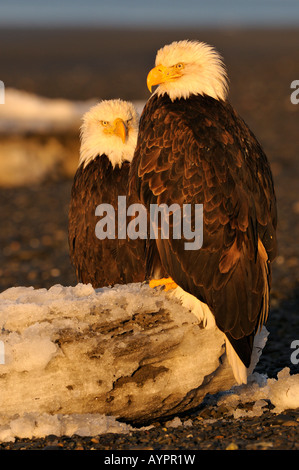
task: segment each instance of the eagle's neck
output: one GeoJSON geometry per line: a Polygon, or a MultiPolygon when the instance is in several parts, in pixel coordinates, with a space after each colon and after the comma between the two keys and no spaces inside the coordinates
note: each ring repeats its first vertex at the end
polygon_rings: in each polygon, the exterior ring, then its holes
{"type": "Polygon", "coordinates": [[[129,137],[124,145],[119,137],[109,137],[108,139],[104,139],[96,133],[90,133],[86,132],[82,133],[81,139],[80,156],[79,165],[83,164],[85,166],[100,154],[105,154],[111,163],[113,168],[118,165],[120,167],[125,160],[131,162],[133,157],[137,139],[137,130],[134,129],[130,131],[129,137]]]}
{"type": "Polygon", "coordinates": [[[126,152],[111,151],[108,153],[104,152],[100,152],[95,148],[84,149],[81,148],[80,154],[79,167],[82,163],[84,167],[85,167],[100,155],[106,155],[111,164],[114,169],[118,164],[120,168],[123,162],[123,161],[128,160],[126,152]]]}

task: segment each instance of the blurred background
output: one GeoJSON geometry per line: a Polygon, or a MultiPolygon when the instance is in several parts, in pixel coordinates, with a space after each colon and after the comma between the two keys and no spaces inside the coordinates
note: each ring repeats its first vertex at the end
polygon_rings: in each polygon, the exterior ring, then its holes
{"type": "MultiPolygon", "coordinates": [[[[239,54],[244,67],[248,60],[270,60],[277,55],[285,54],[285,46],[280,32],[269,36],[270,29],[297,29],[299,25],[299,4],[297,0],[211,0],[207,2],[203,0],[154,0],[147,2],[136,0],[112,0],[108,2],[100,0],[53,0],[49,3],[42,0],[0,0],[1,79],[8,86],[53,98],[63,98],[79,100],[110,97],[120,95],[128,99],[147,99],[148,95],[144,78],[146,72],[153,63],[157,48],[174,39],[194,38],[211,41],[224,55],[229,68],[234,65],[230,63],[239,54]],[[243,35],[247,29],[258,30],[259,34],[243,35]],[[214,35],[215,30],[221,31],[221,35],[214,35]]],[[[299,51],[295,33],[288,46],[289,56],[299,51]]]]}
{"type": "Polygon", "coordinates": [[[273,267],[272,311],[269,327],[274,338],[284,342],[283,354],[275,341],[268,345],[271,358],[270,368],[289,365],[290,341],[298,337],[299,223],[298,166],[299,134],[299,106],[291,103],[291,82],[299,79],[299,2],[295,0],[208,0],[153,0],[146,2],[135,0],[54,0],[47,2],[40,0],[0,0],[0,79],[5,83],[5,104],[0,104],[0,290],[17,285],[50,288],[54,284],[72,285],[76,283],[68,255],[67,218],[71,186],[79,155],[79,131],[82,115],[89,107],[100,99],[120,98],[134,101],[140,111],[149,95],[146,85],[146,75],[154,63],[157,49],[174,40],[197,39],[214,45],[221,53],[227,66],[230,82],[229,100],[254,132],[265,150],[271,164],[276,188],[279,213],[279,253],[273,267]]]}

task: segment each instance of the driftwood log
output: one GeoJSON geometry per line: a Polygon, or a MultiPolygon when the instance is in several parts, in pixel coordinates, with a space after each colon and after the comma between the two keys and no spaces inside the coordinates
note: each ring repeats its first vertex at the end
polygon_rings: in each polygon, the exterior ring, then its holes
{"type": "Polygon", "coordinates": [[[0,294],[0,353],[0,412],[11,415],[35,412],[55,414],[90,413],[102,413],[130,423],[142,424],[164,417],[170,417],[198,406],[206,395],[230,389],[235,383],[231,369],[226,360],[224,335],[213,325],[205,329],[194,313],[171,294],[151,289],[146,285],[135,284],[95,290],[89,285],[79,284],[73,287],[54,286],[50,289],[12,288],[0,294]]]}

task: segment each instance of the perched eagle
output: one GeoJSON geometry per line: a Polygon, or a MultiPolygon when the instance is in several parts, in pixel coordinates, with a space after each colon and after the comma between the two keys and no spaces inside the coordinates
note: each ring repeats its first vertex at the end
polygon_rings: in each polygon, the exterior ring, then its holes
{"type": "Polygon", "coordinates": [[[140,120],[138,142],[131,166],[129,192],[134,193],[147,208],[152,204],[203,205],[203,243],[199,250],[186,250],[184,244],[186,240],[173,238],[150,240],[147,253],[148,274],[151,279],[156,278],[160,266],[164,269],[172,281],[187,293],[196,297],[213,316],[216,325],[225,334],[227,355],[238,383],[246,383],[252,352],[254,336],[267,318],[269,307],[269,293],[271,277],[270,263],[276,256],[276,201],[270,167],[265,154],[255,137],[227,100],[227,76],[221,57],[212,47],[204,43],[186,40],[172,43],[159,50],[156,57],[156,66],[148,73],[147,82],[150,92],[153,85],[158,87],[145,105],[140,120]]]}
{"type": "Polygon", "coordinates": [[[105,100],[94,106],[84,115],[81,130],[81,141],[79,165],[75,175],[71,192],[68,231],[70,257],[76,273],[77,281],[87,284],[91,283],[94,288],[110,285],[144,281],[144,242],[137,240],[120,239],[117,232],[118,212],[118,196],[126,196],[127,192],[129,169],[136,145],[138,129],[138,116],[134,107],[131,103],[121,100],[105,100]],[[115,219],[116,229],[115,238],[98,239],[94,230],[99,219],[95,214],[96,207],[102,204],[111,204],[115,210],[115,219]]]}

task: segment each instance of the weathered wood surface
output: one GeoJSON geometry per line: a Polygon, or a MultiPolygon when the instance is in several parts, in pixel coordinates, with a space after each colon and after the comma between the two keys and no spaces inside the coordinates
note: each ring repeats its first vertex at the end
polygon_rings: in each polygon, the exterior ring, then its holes
{"type": "Polygon", "coordinates": [[[226,360],[224,335],[213,326],[205,329],[193,313],[170,295],[139,284],[94,290],[89,286],[79,285],[75,287],[54,286],[50,289],[12,288],[0,294],[0,312],[1,340],[4,347],[4,364],[0,364],[0,405],[2,413],[9,414],[32,412],[69,414],[76,413],[103,413],[128,422],[143,423],[183,412],[199,405],[207,393],[211,394],[230,389],[235,382],[231,369],[226,360]]]}

